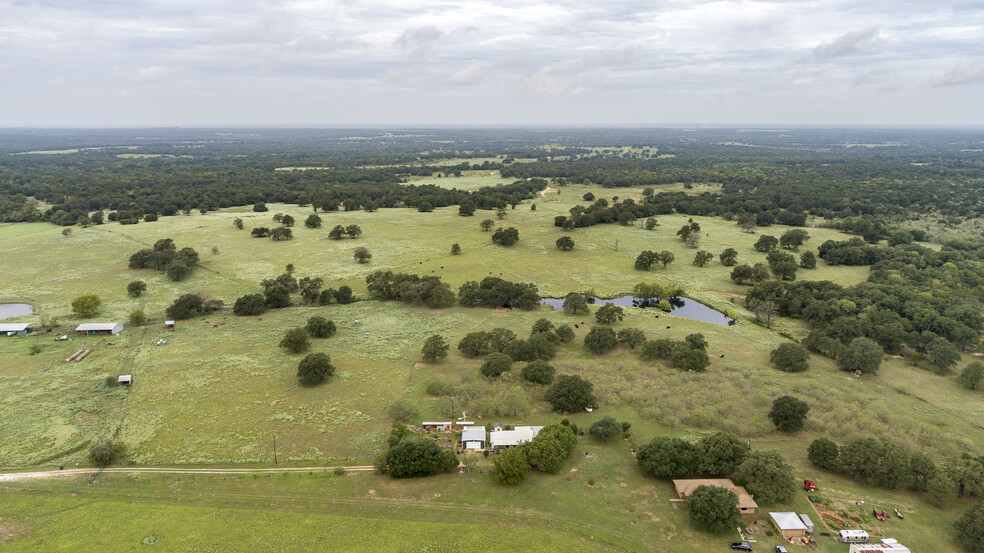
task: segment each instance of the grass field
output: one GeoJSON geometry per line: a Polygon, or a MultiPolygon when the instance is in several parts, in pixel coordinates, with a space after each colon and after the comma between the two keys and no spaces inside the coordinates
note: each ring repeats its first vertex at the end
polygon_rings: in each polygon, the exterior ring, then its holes
{"type": "MultiPolygon", "coordinates": [[[[842,442],[861,436],[886,436],[935,455],[979,452],[984,439],[982,395],[960,388],[953,377],[943,377],[890,358],[876,377],[856,378],[836,370],[830,359],[814,356],[810,371],[788,375],[769,367],[768,352],[785,340],[778,331],[801,337],[808,331],[803,322],[781,319],[772,330],[757,326],[736,298],[748,290],[729,281],[730,269],[715,261],[702,269],[690,264],[695,252],[674,236],[687,216],[661,216],[656,230],[604,224],[567,233],[577,244],[572,252],[557,251],[553,242],[565,233],[551,224],[590,191],[599,197],[641,197],[641,189],[565,186],[508,211],[500,226],[516,226],[522,239],[512,248],[496,247],[478,225],[491,211],[461,218],[454,207],[423,214],[409,209],[326,213],[322,229],[294,228],[295,238],[287,243],[249,237],[249,228],[272,225],[273,213],[289,213],[302,222],[311,208],[274,204],[262,215],[240,208],[124,226],[112,223],[61,234],[61,228],[46,224],[0,225],[4,278],[0,301],[32,303],[36,313],[13,320],[58,322],[56,335],[69,333],[79,321],[70,313],[71,298],[84,293],[98,293],[104,302],[94,321],[124,321],[132,310],[143,309],[152,321],[144,328],[128,327],[119,338],[0,338],[0,467],[84,463],[90,442],[110,436],[129,444],[129,462],[147,465],[264,465],[272,461],[275,436],[280,460],[288,464],[364,464],[381,451],[390,427],[388,407],[402,398],[416,403],[423,419],[450,416],[450,398],[427,395],[427,385],[437,381],[456,389],[455,413],[516,424],[557,422],[538,389],[511,375],[491,384],[477,375],[481,361],[461,358],[454,346],[466,332],[505,326],[523,338],[538,317],[578,326],[576,343],[562,346],[554,363],[560,373],[578,373],[594,383],[602,410],[569,417],[583,427],[607,413],[630,422],[640,443],[658,435],[695,436],[728,429],[759,447],[779,448],[802,474],[815,475],[802,458],[809,441],[824,434],[842,442]],[[575,289],[609,297],[628,293],[637,282],[664,279],[684,287],[686,295],[737,316],[742,324],[728,328],[632,308],[615,328],[640,327],[650,339],[704,333],[712,363],[706,374],[686,373],[644,361],[626,349],[595,358],[579,345],[594,315],[569,316],[544,306],[534,311],[453,308],[437,310],[374,301],[267,311],[262,317],[235,317],[228,311],[179,323],[175,332],[163,330],[164,309],[179,295],[195,291],[231,304],[239,296],[260,291],[259,280],[278,276],[290,262],[297,276],[321,276],[331,288],[346,284],[364,297],[366,275],[380,269],[438,275],[454,287],[489,275],[537,284],[542,295],[560,297],[575,289]],[[313,350],[329,353],[339,372],[327,385],[302,389],[294,376],[300,356],[287,355],[276,346],[285,329],[302,325],[315,313],[335,321],[340,331],[332,338],[315,340],[313,350]],[[166,236],[201,253],[201,265],[188,280],[174,283],[157,271],[127,269],[128,256],[166,236]],[[793,436],[778,435],[765,415],[774,398],[788,393],[806,399],[812,407],[805,430],[793,436]],[[453,347],[447,362],[420,364],[420,345],[431,334],[442,334],[453,347]],[[643,273],[632,266],[639,251],[667,249],[677,257],[672,265],[643,273]],[[330,227],[355,223],[364,229],[359,239],[328,240],[330,227]],[[126,284],[132,280],[146,280],[149,291],[138,300],[126,296],[126,284]],[[105,377],[134,374],[132,388],[105,388],[105,377]],[[79,364],[62,360],[84,344],[94,352],[79,364]],[[362,245],[374,255],[370,264],[356,264],[351,252],[362,245]],[[450,256],[451,244],[460,243],[463,255],[450,256]],[[243,218],[246,230],[234,230],[234,218],[243,218]],[[43,347],[37,356],[27,351],[35,342],[43,347]]],[[[99,536],[107,550],[128,550],[155,531],[182,550],[181,521],[200,520],[201,551],[250,550],[268,546],[270,536],[257,527],[285,525],[286,505],[308,505],[290,524],[298,539],[281,550],[302,550],[321,540],[351,539],[343,550],[362,550],[407,538],[438,551],[485,547],[486,527],[508,510],[518,550],[589,549],[690,551],[690,545],[724,544],[729,538],[698,534],[668,501],[670,486],[641,477],[625,443],[602,447],[593,459],[574,453],[569,476],[535,476],[518,489],[492,485],[482,459],[471,459],[472,474],[397,483],[373,476],[180,481],[102,475],[93,486],[77,482],[12,485],[4,494],[0,525],[31,519],[11,550],[72,550],[80,537],[67,530],[86,518],[138,540],[113,545],[99,536]],[[224,549],[218,532],[227,524],[245,535],[243,549],[224,549]],[[540,542],[544,517],[563,535],[540,542]],[[350,516],[377,519],[370,533],[350,516]],[[454,515],[458,526],[428,526],[454,515]],[[315,498],[326,493],[340,501],[329,506],[315,498]],[[130,520],[114,521],[118,512],[133,512],[130,520]]],[[[765,262],[751,247],[761,234],[781,235],[781,225],[745,234],[733,222],[701,217],[701,248],[716,254],[729,246],[739,250],[739,262],[765,262]]],[[[943,528],[954,513],[936,510],[907,494],[867,488],[820,474],[837,493],[907,506],[926,517],[921,527],[943,528]]],[[[817,270],[800,270],[799,278],[851,285],[866,280],[866,267],[829,267],[821,263],[817,270]]],[[[953,550],[900,525],[898,539],[936,551],[953,550]]],[[[809,249],[844,234],[828,229],[810,228],[809,249]]],[[[477,175],[437,180],[462,188],[498,177],[477,175]]],[[[790,508],[809,509],[801,496],[790,508]]]]}
{"type": "MultiPolygon", "coordinates": [[[[6,546],[9,551],[71,551],[84,539],[106,551],[130,551],[148,539],[169,550],[242,551],[266,547],[273,551],[302,551],[313,546],[334,551],[382,550],[387,551],[666,551],[671,553],[701,550],[722,551],[739,536],[734,531],[716,535],[692,530],[688,522],[685,504],[675,502],[671,483],[644,477],[634,468],[627,440],[605,444],[584,437],[561,475],[532,474],[519,488],[493,484],[487,459],[467,455],[468,473],[398,482],[364,472],[341,477],[322,471],[257,475],[133,475],[105,473],[94,478],[76,478],[9,484],[3,490],[5,500],[0,506],[0,529],[18,536],[6,546]],[[94,537],[84,528],[101,528],[94,537]]],[[[837,476],[801,471],[801,459],[791,459],[800,473],[817,479],[824,497],[863,502],[866,510],[899,508],[907,515],[905,521],[889,520],[872,528],[875,537],[893,537],[916,551],[956,552],[949,537],[926,532],[926,528],[943,528],[964,506],[960,502],[943,511],[909,495],[840,481],[837,476]]],[[[766,510],[790,510],[809,513],[817,525],[821,523],[801,490],[787,504],[763,505],[761,520],[766,510]]],[[[749,536],[761,551],[786,542],[761,531],[749,536]]],[[[846,553],[847,546],[818,535],[823,551],[846,553]]],[[[761,442],[756,447],[783,445],[761,442]]]]}

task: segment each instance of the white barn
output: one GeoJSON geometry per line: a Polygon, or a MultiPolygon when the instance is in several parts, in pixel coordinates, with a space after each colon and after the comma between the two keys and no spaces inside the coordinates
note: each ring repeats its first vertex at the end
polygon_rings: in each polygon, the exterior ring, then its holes
{"type": "Polygon", "coordinates": [[[21,336],[26,335],[30,326],[33,326],[33,323],[5,323],[0,325],[0,336],[21,336]]]}
{"type": "Polygon", "coordinates": [[[75,330],[80,333],[91,335],[103,334],[112,335],[118,335],[124,328],[122,323],[114,322],[109,323],[84,323],[79,325],[75,330]]]}

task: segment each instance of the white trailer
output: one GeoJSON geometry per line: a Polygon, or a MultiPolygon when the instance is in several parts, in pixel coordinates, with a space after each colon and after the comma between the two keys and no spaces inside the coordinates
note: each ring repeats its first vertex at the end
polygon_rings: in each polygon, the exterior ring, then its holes
{"type": "Polygon", "coordinates": [[[855,530],[840,530],[838,534],[838,540],[843,543],[869,543],[869,536],[867,532],[862,530],[855,530]]]}

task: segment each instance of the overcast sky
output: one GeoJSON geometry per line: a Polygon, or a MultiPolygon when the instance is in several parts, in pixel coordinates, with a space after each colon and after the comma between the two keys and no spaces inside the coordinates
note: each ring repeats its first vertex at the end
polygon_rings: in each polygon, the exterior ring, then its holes
{"type": "Polygon", "coordinates": [[[242,0],[0,0],[0,126],[142,126],[416,124],[622,125],[627,124],[984,124],[984,3],[979,0],[794,0],[778,1],[578,0],[569,2],[420,0],[270,1],[242,0]]]}

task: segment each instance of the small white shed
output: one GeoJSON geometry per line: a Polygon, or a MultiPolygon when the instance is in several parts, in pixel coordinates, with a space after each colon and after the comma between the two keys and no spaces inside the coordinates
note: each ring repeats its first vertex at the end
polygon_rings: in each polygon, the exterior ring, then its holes
{"type": "Polygon", "coordinates": [[[130,386],[132,383],[132,375],[120,375],[118,378],[118,384],[124,386],[130,386]]]}

